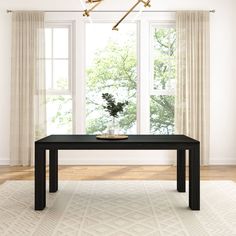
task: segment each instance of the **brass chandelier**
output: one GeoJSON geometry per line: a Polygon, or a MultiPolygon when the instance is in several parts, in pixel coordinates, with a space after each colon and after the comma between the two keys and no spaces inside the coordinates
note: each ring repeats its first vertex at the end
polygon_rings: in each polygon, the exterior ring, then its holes
{"type": "MultiPolygon", "coordinates": [[[[112,30],[114,30],[118,31],[118,27],[121,22],[141,3],[145,4],[144,5],[144,7],[151,7],[150,2],[150,0],[137,0],[137,1],[127,12],[113,27],[112,30]]],[[[90,6],[90,8],[84,10],[83,16],[88,17],[89,17],[91,12],[99,5],[105,0],[86,0],[86,4],[89,4],[90,6]]]]}

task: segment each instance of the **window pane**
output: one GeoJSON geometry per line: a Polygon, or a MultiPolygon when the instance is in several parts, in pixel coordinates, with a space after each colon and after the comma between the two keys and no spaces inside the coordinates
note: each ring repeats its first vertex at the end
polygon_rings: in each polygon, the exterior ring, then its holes
{"type": "Polygon", "coordinates": [[[167,84],[169,81],[170,72],[170,68],[169,59],[164,57],[159,56],[159,57],[154,60],[154,81],[153,88],[156,90],[163,90],[167,89],[167,84]]]}
{"type": "Polygon", "coordinates": [[[86,91],[86,132],[89,134],[93,134],[105,132],[111,123],[111,118],[108,113],[104,110],[103,106],[105,102],[102,98],[102,93],[110,93],[120,102],[127,100],[129,103],[122,114],[116,119],[119,127],[120,132],[129,133],[136,133],[136,106],[137,74],[136,69],[137,65],[136,44],[136,23],[123,23],[118,32],[111,30],[114,24],[106,23],[94,23],[92,24],[86,24],[86,70],[87,74],[86,91]]]}
{"type": "Polygon", "coordinates": [[[150,129],[151,133],[158,134],[170,134],[174,133],[174,124],[175,96],[174,98],[175,91],[175,87],[176,69],[175,65],[176,61],[176,33],[175,29],[167,26],[153,26],[153,34],[152,47],[151,51],[153,62],[153,81],[152,88],[154,92],[150,97],[150,129]]]}
{"type": "Polygon", "coordinates": [[[46,28],[45,31],[45,57],[48,58],[52,58],[52,29],[50,28],[46,28]]]}
{"type": "Polygon", "coordinates": [[[72,132],[72,97],[69,95],[48,95],[47,98],[47,133],[48,135],[53,134],[71,134],[72,132]]]}
{"type": "Polygon", "coordinates": [[[167,90],[171,89],[174,90],[175,84],[175,64],[176,58],[175,60],[176,48],[176,32],[174,28],[153,26],[153,49],[152,47],[153,63],[154,72],[153,79],[153,89],[156,90],[167,90]]]}
{"type": "Polygon", "coordinates": [[[53,85],[54,89],[64,90],[68,89],[68,79],[69,75],[68,66],[68,60],[54,60],[53,63],[53,76],[54,74],[53,81],[53,85]]]}
{"type": "Polygon", "coordinates": [[[53,31],[53,57],[56,58],[66,58],[70,57],[68,56],[69,46],[68,42],[69,36],[69,29],[67,28],[54,28],[53,31]]]}
{"type": "Polygon", "coordinates": [[[52,89],[52,60],[47,59],[46,61],[45,59],[45,63],[46,79],[46,89],[52,89]]]}
{"type": "Polygon", "coordinates": [[[162,95],[158,96],[151,96],[150,99],[150,115],[151,133],[156,134],[173,134],[174,132],[174,110],[175,110],[174,106],[175,100],[174,96],[171,96],[162,95]]]}

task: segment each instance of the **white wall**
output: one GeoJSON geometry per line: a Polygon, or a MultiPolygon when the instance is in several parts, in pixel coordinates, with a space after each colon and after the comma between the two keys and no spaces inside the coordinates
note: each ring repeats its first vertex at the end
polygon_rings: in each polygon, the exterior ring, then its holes
{"type": "MultiPolygon", "coordinates": [[[[236,164],[236,139],[235,135],[236,127],[236,108],[235,104],[236,100],[236,79],[234,73],[236,57],[236,47],[234,43],[236,40],[236,29],[235,25],[236,19],[236,0],[169,0],[152,0],[152,9],[161,10],[192,10],[215,9],[216,13],[211,15],[211,102],[210,139],[210,160],[211,164],[236,164]]],[[[9,161],[9,145],[10,115],[10,71],[11,29],[11,15],[6,13],[6,9],[25,10],[37,10],[62,9],[75,10],[80,8],[79,0],[13,0],[1,0],[0,5],[0,105],[1,109],[0,122],[0,164],[7,164],[9,161]]],[[[163,159],[156,158],[160,153],[149,151],[147,156],[147,152],[107,152],[81,151],[78,157],[68,152],[63,155],[62,161],[65,165],[69,159],[71,164],[75,164],[77,160],[81,163],[95,163],[100,160],[101,165],[105,163],[110,164],[114,163],[119,164],[123,163],[138,164],[157,164],[159,163],[164,164],[163,159]]],[[[129,1],[125,0],[105,0],[100,8],[117,10],[127,10],[136,0],[129,1]]]]}

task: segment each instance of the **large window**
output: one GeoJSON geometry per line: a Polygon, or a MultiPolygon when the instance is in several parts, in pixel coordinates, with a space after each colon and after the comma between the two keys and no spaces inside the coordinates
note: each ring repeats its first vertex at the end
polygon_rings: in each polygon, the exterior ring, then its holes
{"type": "Polygon", "coordinates": [[[98,19],[92,23],[83,22],[84,18],[77,27],[73,28],[73,24],[68,21],[61,23],[48,23],[46,30],[46,46],[45,57],[47,88],[47,122],[48,134],[69,134],[74,132],[81,133],[94,134],[106,132],[111,123],[111,119],[103,107],[102,93],[111,93],[119,101],[129,100],[129,104],[116,121],[120,131],[126,133],[133,134],[137,133],[168,134],[174,133],[175,85],[176,71],[175,67],[176,57],[176,32],[174,23],[153,22],[149,20],[129,22],[123,22],[118,31],[111,31],[114,22],[98,19]],[[71,42],[75,42],[75,48],[71,42]],[[77,35],[76,39],[73,35],[77,35]]]}
{"type": "Polygon", "coordinates": [[[102,99],[102,93],[109,93],[114,95],[117,100],[121,101],[128,100],[129,103],[124,112],[117,121],[120,130],[127,133],[137,133],[136,127],[137,99],[136,95],[137,85],[137,55],[136,50],[137,44],[136,31],[137,25],[134,23],[124,23],[118,33],[111,30],[113,24],[109,23],[96,23],[86,25],[86,107],[86,133],[91,134],[101,133],[106,131],[111,119],[107,113],[103,109],[104,102],[102,99]]]}
{"type": "Polygon", "coordinates": [[[66,134],[72,133],[72,126],[73,128],[72,119],[72,70],[71,66],[72,64],[71,41],[72,29],[72,25],[67,23],[61,24],[52,23],[47,25],[45,32],[45,49],[46,84],[47,92],[47,130],[48,134],[66,134]]]}
{"type": "Polygon", "coordinates": [[[176,35],[175,26],[168,24],[169,25],[151,24],[150,47],[150,68],[151,73],[150,82],[150,132],[160,134],[172,134],[174,131],[174,123],[175,85],[175,80],[176,74],[175,65],[176,57],[175,59],[176,51],[176,35]]]}

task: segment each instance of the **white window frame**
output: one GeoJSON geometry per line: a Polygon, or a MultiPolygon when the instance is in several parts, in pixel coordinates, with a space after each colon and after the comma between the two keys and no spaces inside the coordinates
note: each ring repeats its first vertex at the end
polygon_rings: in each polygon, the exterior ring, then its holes
{"type": "MultiPolygon", "coordinates": [[[[75,100],[75,90],[76,92],[75,85],[75,80],[76,76],[75,67],[75,62],[76,54],[74,51],[75,47],[76,49],[75,38],[75,34],[76,36],[75,29],[75,21],[73,20],[46,20],[45,27],[46,28],[67,28],[69,29],[68,48],[68,60],[68,89],[65,90],[61,89],[47,89],[46,91],[47,95],[70,95],[72,98],[72,133],[75,133],[76,129],[75,122],[77,114],[76,115],[75,100]]],[[[52,54],[52,68],[53,66],[53,52],[52,54]]],[[[52,51],[53,49],[53,36],[52,38],[52,51]]],[[[50,58],[45,57],[44,59],[45,61],[50,58]]],[[[61,58],[62,59],[63,60],[67,60],[65,58],[61,58]]],[[[55,59],[57,60],[61,59],[57,58],[55,59]]],[[[52,74],[53,72],[53,67],[52,69],[52,74]]],[[[52,84],[53,82],[53,77],[52,79],[52,84]]]]}
{"type": "MultiPolygon", "coordinates": [[[[46,20],[47,24],[64,24],[72,23],[72,35],[71,33],[72,41],[72,55],[71,53],[72,60],[71,67],[72,65],[71,89],[71,93],[73,101],[73,132],[79,134],[86,134],[86,86],[85,74],[86,62],[86,56],[85,45],[86,41],[85,28],[85,23],[90,22],[88,18],[82,16],[82,14],[74,13],[46,13],[46,20]]],[[[175,13],[162,13],[158,14],[150,12],[148,14],[142,13],[140,19],[133,20],[136,13],[131,13],[129,18],[123,22],[137,22],[137,134],[150,134],[150,97],[152,94],[150,87],[151,70],[150,65],[150,40],[151,36],[150,31],[150,24],[171,24],[175,27],[175,13]]],[[[97,13],[93,12],[91,16],[93,22],[108,23],[115,22],[123,16],[123,13],[97,13]]],[[[120,27],[122,27],[121,23],[120,27]]]]}

